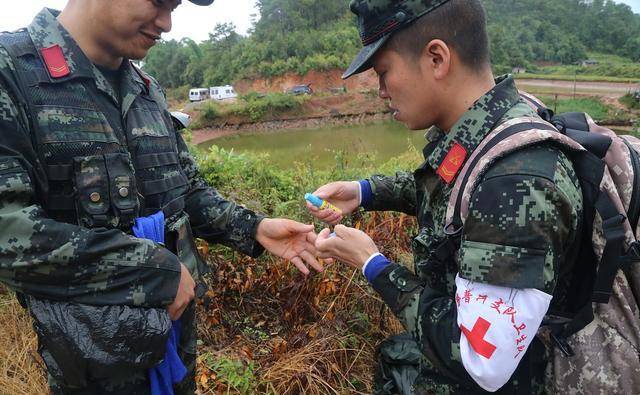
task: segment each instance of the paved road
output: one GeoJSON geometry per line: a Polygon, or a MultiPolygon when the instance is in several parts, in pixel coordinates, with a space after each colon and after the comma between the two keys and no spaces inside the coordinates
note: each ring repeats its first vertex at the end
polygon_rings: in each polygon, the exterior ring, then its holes
{"type": "MultiPolygon", "coordinates": [[[[635,90],[640,89],[640,84],[604,82],[591,82],[577,81],[575,84],[576,94],[595,94],[613,98],[617,98],[635,90]]],[[[541,91],[547,93],[572,94],[574,89],[574,81],[560,80],[518,79],[516,82],[518,86],[525,89],[533,87],[537,91],[541,91]]]]}

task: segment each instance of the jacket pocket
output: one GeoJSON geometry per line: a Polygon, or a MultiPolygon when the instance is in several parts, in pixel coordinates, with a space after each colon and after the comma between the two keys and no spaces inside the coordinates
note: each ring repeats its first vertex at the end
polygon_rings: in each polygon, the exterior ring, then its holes
{"type": "Polygon", "coordinates": [[[111,154],[98,155],[74,158],[74,171],[73,180],[76,197],[76,204],[77,216],[79,225],[91,228],[99,227],[116,228],[127,231],[131,228],[135,219],[138,215],[140,206],[134,172],[129,155],[124,153],[115,153],[111,154]]]}
{"type": "Polygon", "coordinates": [[[109,213],[111,206],[110,199],[108,175],[106,167],[105,158],[103,155],[90,156],[74,158],[73,164],[74,170],[74,185],[76,196],[76,206],[78,221],[79,225],[90,228],[97,227],[106,227],[109,221],[109,213]]]}
{"type": "Polygon", "coordinates": [[[108,176],[111,202],[115,215],[117,226],[128,229],[132,227],[135,219],[138,215],[140,205],[138,197],[138,191],[133,167],[129,155],[122,153],[104,155],[108,176]]]}

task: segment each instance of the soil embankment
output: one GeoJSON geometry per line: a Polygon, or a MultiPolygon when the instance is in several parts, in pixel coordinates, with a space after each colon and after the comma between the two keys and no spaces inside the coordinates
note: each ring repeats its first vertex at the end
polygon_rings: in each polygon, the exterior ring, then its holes
{"type": "Polygon", "coordinates": [[[283,92],[296,85],[310,85],[315,92],[328,92],[341,90],[346,90],[346,92],[354,92],[370,90],[377,90],[378,86],[378,80],[376,74],[371,70],[354,76],[346,80],[341,79],[342,70],[335,69],[326,71],[311,71],[303,76],[289,73],[284,75],[271,78],[262,78],[250,80],[240,80],[233,85],[240,94],[251,92],[272,93],[283,92]]]}
{"type": "MultiPolygon", "coordinates": [[[[341,79],[342,70],[331,70],[322,72],[312,71],[305,75],[288,74],[272,78],[263,78],[251,80],[242,80],[235,83],[236,90],[242,95],[250,92],[267,93],[284,92],[296,85],[310,85],[314,92],[304,103],[301,108],[256,122],[236,117],[220,120],[218,124],[194,131],[192,142],[198,144],[211,139],[243,133],[269,132],[285,129],[296,129],[315,128],[330,125],[340,125],[359,124],[374,121],[390,119],[389,110],[385,102],[377,97],[378,79],[372,70],[355,76],[345,81],[341,79]]],[[[637,85],[625,83],[522,79],[516,81],[519,88],[537,94],[556,94],[561,97],[580,96],[600,96],[606,104],[621,108],[618,98],[639,87],[637,85]]],[[[197,110],[203,103],[193,103],[184,110],[196,118],[200,114],[197,110]]]]}

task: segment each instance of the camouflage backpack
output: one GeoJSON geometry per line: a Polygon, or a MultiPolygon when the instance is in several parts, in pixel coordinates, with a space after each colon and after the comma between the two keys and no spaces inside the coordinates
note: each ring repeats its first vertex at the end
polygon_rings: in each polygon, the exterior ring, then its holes
{"type": "Polygon", "coordinates": [[[569,297],[563,312],[549,311],[538,333],[549,354],[546,389],[548,393],[638,393],[640,389],[640,267],[640,230],[637,223],[640,213],[640,140],[631,136],[619,136],[612,131],[596,124],[589,115],[582,113],[564,113],[556,116],[535,97],[521,92],[521,98],[537,111],[540,117],[526,117],[510,120],[491,132],[474,151],[459,174],[450,197],[447,213],[447,234],[459,234],[468,215],[471,194],[491,164],[503,156],[529,146],[544,143],[558,145],[572,161],[583,193],[583,210],[580,248],[574,268],[568,275],[569,297]]]}

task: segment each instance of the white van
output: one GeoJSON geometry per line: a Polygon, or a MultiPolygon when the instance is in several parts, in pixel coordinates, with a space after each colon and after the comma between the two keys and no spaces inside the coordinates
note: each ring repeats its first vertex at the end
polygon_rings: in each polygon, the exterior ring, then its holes
{"type": "Polygon", "coordinates": [[[189,100],[192,102],[200,101],[208,99],[209,95],[209,90],[205,88],[193,88],[195,89],[190,89],[189,94],[189,100]]]}
{"type": "Polygon", "coordinates": [[[227,85],[221,86],[210,87],[209,91],[211,99],[220,100],[235,98],[238,96],[234,89],[232,85],[227,85]]]}

